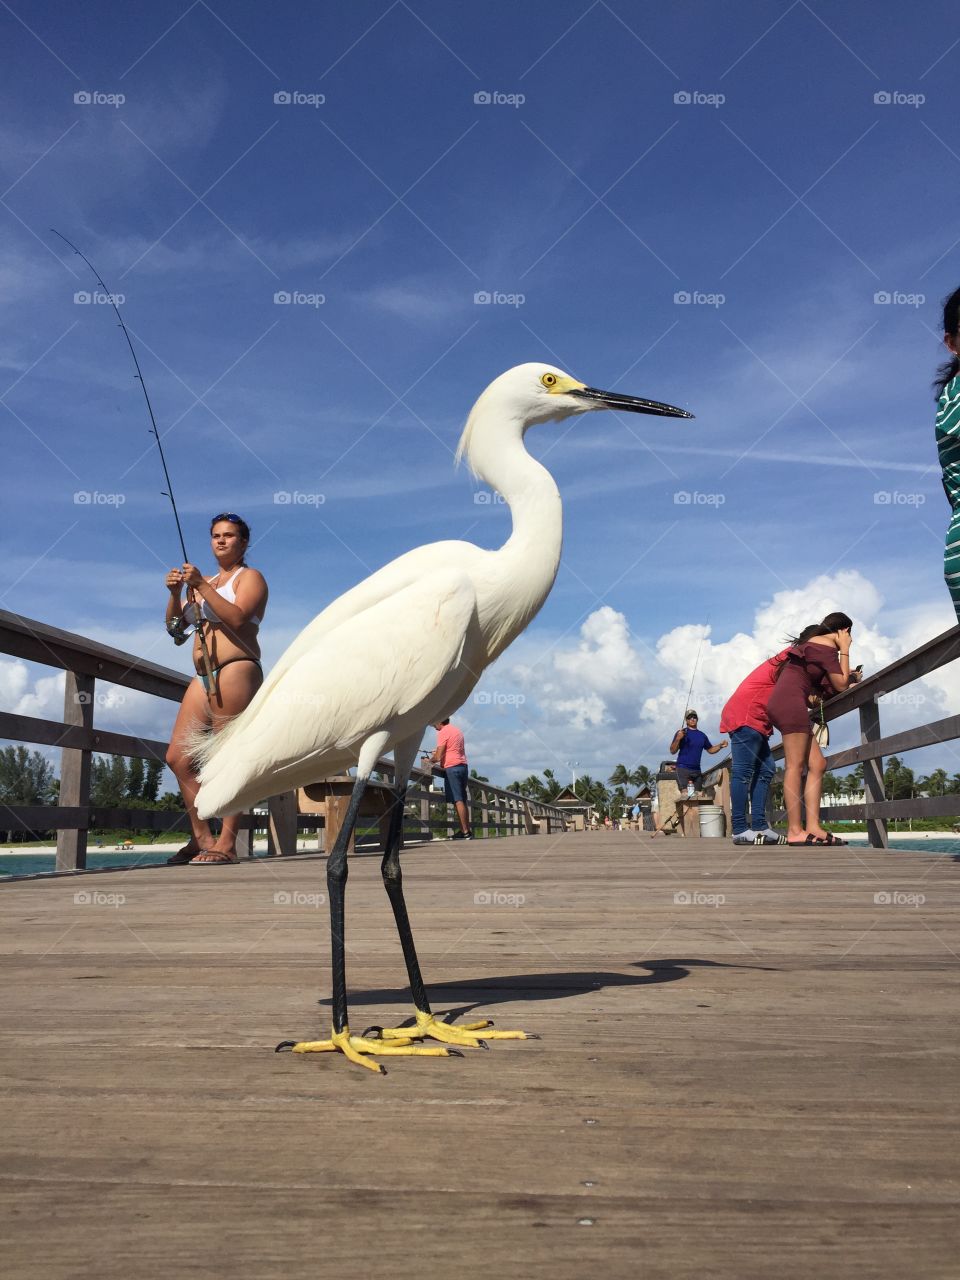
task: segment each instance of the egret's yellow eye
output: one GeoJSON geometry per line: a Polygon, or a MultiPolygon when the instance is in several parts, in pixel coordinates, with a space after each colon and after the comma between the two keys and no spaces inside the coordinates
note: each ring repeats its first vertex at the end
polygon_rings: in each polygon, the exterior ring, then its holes
{"type": "Polygon", "coordinates": [[[557,376],[552,373],[545,373],[541,378],[542,385],[548,388],[551,388],[557,384],[557,376]]]}

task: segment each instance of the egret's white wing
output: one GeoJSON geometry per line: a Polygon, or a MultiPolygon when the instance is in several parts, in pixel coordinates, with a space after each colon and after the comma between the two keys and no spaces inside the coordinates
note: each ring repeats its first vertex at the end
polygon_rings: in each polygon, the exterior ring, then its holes
{"type": "Polygon", "coordinates": [[[258,698],[220,734],[207,741],[196,808],[203,815],[234,812],[280,790],[312,780],[355,759],[364,740],[377,731],[388,731],[394,741],[428,725],[461,680],[459,666],[476,612],[476,597],[472,582],[464,572],[444,570],[403,588],[316,638],[274,682],[267,698],[258,698]]]}
{"type": "Polygon", "coordinates": [[[291,643],[271,669],[256,696],[256,702],[263,701],[286,673],[303,655],[311,652],[321,637],[341,626],[351,618],[361,615],[381,601],[391,599],[404,589],[432,574],[449,569],[469,572],[474,561],[488,557],[489,553],[466,542],[450,540],[418,547],[396,558],[344,593],[314,617],[291,643]]]}

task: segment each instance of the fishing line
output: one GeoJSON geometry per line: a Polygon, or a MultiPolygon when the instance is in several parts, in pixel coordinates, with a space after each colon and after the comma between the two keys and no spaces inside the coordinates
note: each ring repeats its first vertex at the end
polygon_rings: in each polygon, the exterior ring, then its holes
{"type": "MultiPolygon", "coordinates": [[[[172,485],[153,408],[135,349],[117,303],[116,295],[111,292],[100,274],[86,255],[64,235],[55,229],[49,229],[68,245],[86,264],[92,272],[106,299],[112,307],[127,344],[136,369],[136,377],[140,382],[151,424],[149,433],[154,436],[160,457],[167,488],[160,493],[169,498],[173,512],[184,563],[192,563],[188,556],[172,485]]],[[[208,683],[208,695],[212,698],[214,685],[212,664],[202,625],[202,617],[193,587],[187,586],[187,599],[194,609],[194,615],[198,620],[195,627],[201,646],[203,661],[208,683]]],[[[172,629],[168,628],[175,643],[182,644],[189,633],[183,625],[172,624],[172,629]]]]}

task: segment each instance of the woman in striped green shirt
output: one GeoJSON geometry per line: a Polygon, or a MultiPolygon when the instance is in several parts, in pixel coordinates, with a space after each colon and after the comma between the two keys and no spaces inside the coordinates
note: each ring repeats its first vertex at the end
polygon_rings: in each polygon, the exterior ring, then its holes
{"type": "Polygon", "coordinates": [[[960,289],[957,289],[944,304],[944,341],[951,354],[951,359],[940,368],[935,386],[939,393],[939,399],[936,423],[936,437],[944,489],[953,513],[946,535],[944,561],[945,579],[960,623],[960,289]]]}

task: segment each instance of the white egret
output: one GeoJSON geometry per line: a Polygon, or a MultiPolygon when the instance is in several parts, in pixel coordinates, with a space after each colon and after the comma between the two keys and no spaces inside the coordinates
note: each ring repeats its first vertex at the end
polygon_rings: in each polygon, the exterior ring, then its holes
{"type": "MultiPolygon", "coordinates": [[[[457,450],[477,476],[507,500],[513,523],[512,535],[499,550],[486,550],[459,540],[421,546],[397,558],[333,602],[308,625],[280,659],[247,709],[197,748],[201,786],[195,803],[200,817],[236,813],[270,796],[356,765],[357,775],[347,817],[327,861],[332,937],[333,1026],[330,1040],[284,1044],[298,1052],[339,1050],[356,1063],[381,1071],[368,1054],[446,1054],[456,1050],[412,1045],[412,1040],[434,1039],[445,1045],[482,1045],[478,1032],[489,1023],[454,1026],[434,1019],[424,989],[402,894],[399,854],[406,784],[425,728],[460,708],[484,671],[530,623],[548,597],[558,569],[562,540],[562,506],[552,475],[524,449],[524,434],[530,426],[592,410],[610,409],[681,418],[694,416],[671,405],[594,389],[552,366],[529,362],[504,372],[483,391],[470,413],[457,450]],[[396,797],[381,870],[399,932],[416,1012],[415,1027],[380,1030],[378,1038],[349,1034],[344,956],[344,893],[347,876],[347,848],[365,786],[379,756],[394,752],[396,797]]],[[[492,1032],[484,1036],[524,1039],[524,1032],[492,1032]]]]}

